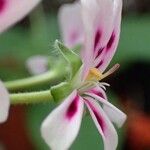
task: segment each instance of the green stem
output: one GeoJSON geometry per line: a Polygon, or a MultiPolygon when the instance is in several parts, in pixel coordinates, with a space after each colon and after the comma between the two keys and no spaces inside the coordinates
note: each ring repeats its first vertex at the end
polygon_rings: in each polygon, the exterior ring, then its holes
{"type": "Polygon", "coordinates": [[[44,102],[48,102],[52,100],[53,99],[51,94],[50,90],[45,90],[47,91],[34,92],[26,93],[10,94],[10,98],[11,104],[34,104],[44,102]]]}
{"type": "Polygon", "coordinates": [[[56,81],[59,77],[59,79],[64,77],[64,72],[59,73],[61,72],[57,70],[59,69],[56,70],[53,70],[48,72],[41,75],[33,76],[34,77],[29,77],[24,79],[20,79],[13,81],[9,81],[4,83],[6,88],[10,91],[14,91],[28,88],[39,85],[46,83],[47,83],[51,84],[49,83],[56,81]]]}

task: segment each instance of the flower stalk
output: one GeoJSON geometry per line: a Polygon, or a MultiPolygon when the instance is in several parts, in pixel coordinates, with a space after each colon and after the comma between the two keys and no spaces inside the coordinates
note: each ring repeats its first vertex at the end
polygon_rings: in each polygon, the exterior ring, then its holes
{"type": "Polygon", "coordinates": [[[44,84],[49,83],[49,84],[53,82],[53,83],[58,80],[60,80],[64,78],[66,73],[65,68],[62,72],[62,68],[61,70],[58,66],[58,68],[56,68],[52,70],[47,72],[40,75],[29,77],[24,79],[20,79],[12,81],[8,81],[4,83],[6,88],[10,91],[15,91],[29,88],[44,84]]]}
{"type": "Polygon", "coordinates": [[[10,94],[10,100],[11,104],[15,105],[18,104],[34,104],[48,102],[52,100],[53,100],[53,98],[51,94],[50,90],[44,90],[46,91],[34,92],[24,93],[10,94]]]}

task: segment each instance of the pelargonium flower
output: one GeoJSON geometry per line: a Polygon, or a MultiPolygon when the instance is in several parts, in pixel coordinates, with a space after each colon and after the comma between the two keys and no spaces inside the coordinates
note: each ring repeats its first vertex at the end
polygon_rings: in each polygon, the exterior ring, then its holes
{"type": "MultiPolygon", "coordinates": [[[[105,70],[113,56],[116,50],[118,44],[120,32],[121,13],[122,7],[122,0],[80,0],[82,1],[75,5],[80,5],[82,16],[82,30],[84,34],[84,40],[83,44],[84,46],[81,55],[82,61],[80,61],[80,57],[78,56],[72,51],[68,49],[62,44],[59,42],[55,42],[63,55],[69,63],[71,72],[68,81],[65,82],[51,89],[51,93],[56,101],[61,99],[62,101],[60,105],[49,114],[42,124],[41,130],[42,136],[51,149],[56,150],[67,150],[71,145],[75,139],[79,131],[84,110],[85,106],[89,111],[92,118],[97,128],[103,139],[104,145],[104,150],[115,150],[117,146],[118,141],[118,137],[115,129],[112,123],[115,123],[118,127],[122,126],[127,116],[117,108],[107,101],[107,97],[105,93],[105,86],[109,85],[100,81],[115,71],[119,67],[116,65],[108,71],[104,73],[105,70]]],[[[68,9],[74,5],[73,3],[71,6],[67,5],[68,9]]],[[[75,31],[70,29],[70,32],[75,31]]],[[[80,31],[79,26],[77,29],[80,31]]]]}
{"type": "Polygon", "coordinates": [[[39,0],[0,0],[0,33],[4,31],[8,28],[13,25],[18,21],[22,19],[26,15],[41,1],[39,0]]]}
{"type": "Polygon", "coordinates": [[[10,103],[9,98],[9,94],[7,90],[1,80],[0,81],[0,123],[2,123],[6,121],[8,116],[9,109],[10,103]]]}
{"type": "Polygon", "coordinates": [[[30,74],[35,75],[41,74],[47,71],[48,69],[48,57],[41,55],[34,55],[36,56],[29,57],[26,62],[26,66],[30,74]]]}
{"type": "Polygon", "coordinates": [[[77,1],[72,4],[65,4],[60,7],[58,14],[58,18],[59,26],[61,33],[61,34],[63,41],[67,47],[72,48],[75,46],[84,42],[84,32],[82,16],[81,7],[80,2],[77,1]]]}

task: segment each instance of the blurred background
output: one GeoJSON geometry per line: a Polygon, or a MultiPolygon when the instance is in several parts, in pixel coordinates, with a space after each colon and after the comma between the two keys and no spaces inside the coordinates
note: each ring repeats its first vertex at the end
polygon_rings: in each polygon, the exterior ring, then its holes
{"type": "MultiPolygon", "coordinates": [[[[119,136],[119,143],[118,150],[150,150],[150,133],[149,135],[150,127],[150,96],[148,95],[150,92],[150,35],[150,0],[124,0],[123,15],[122,28],[120,41],[117,53],[110,64],[120,63],[121,67],[120,70],[106,81],[111,84],[111,87],[107,90],[109,101],[124,111],[129,116],[123,128],[118,130],[119,136]]],[[[37,7],[25,18],[15,26],[4,33],[0,35],[0,78],[5,81],[29,76],[29,74],[25,68],[25,62],[27,58],[35,54],[51,55],[53,52],[53,43],[56,39],[60,39],[60,36],[57,19],[57,12],[59,7],[64,3],[73,2],[73,0],[43,0],[43,2],[37,7]]],[[[8,121],[0,126],[0,150],[47,150],[48,148],[42,139],[40,133],[40,126],[42,121],[56,105],[51,103],[49,105],[45,104],[25,106],[12,106],[8,121]]],[[[103,143],[90,117],[86,116],[83,120],[82,126],[78,137],[73,145],[70,149],[73,150],[89,150],[94,148],[94,150],[103,149],[103,143]]],[[[43,87],[41,88],[45,89],[48,87],[43,87]]]]}

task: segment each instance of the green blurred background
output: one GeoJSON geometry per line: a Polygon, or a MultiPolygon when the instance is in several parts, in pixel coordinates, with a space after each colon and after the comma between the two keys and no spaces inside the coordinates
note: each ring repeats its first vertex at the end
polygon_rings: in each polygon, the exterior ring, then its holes
{"type": "MultiPolygon", "coordinates": [[[[44,8],[40,5],[27,17],[17,25],[1,35],[0,36],[0,77],[3,81],[30,76],[29,75],[25,68],[25,62],[28,57],[37,54],[52,55],[54,52],[53,44],[56,39],[60,39],[60,36],[57,19],[57,10],[59,6],[64,1],[55,1],[45,0],[43,4],[44,8]]],[[[134,60],[139,60],[150,61],[150,17],[149,10],[147,5],[149,2],[145,0],[145,7],[141,8],[137,6],[138,0],[135,5],[128,5],[127,1],[125,4],[123,16],[121,36],[119,46],[117,52],[112,60],[112,64],[118,63],[121,64],[121,69],[125,67],[129,63],[134,60]]],[[[25,110],[25,127],[30,140],[33,145],[34,149],[40,150],[44,150],[48,149],[48,148],[42,139],[40,133],[40,126],[42,121],[51,111],[55,106],[55,104],[51,103],[49,105],[45,104],[40,105],[26,106],[22,108],[25,110]]],[[[80,150],[95,149],[93,150],[103,149],[103,145],[102,140],[97,131],[90,117],[86,116],[88,117],[84,117],[80,133],[78,137],[75,142],[71,148],[71,150],[80,150]]],[[[109,100],[113,103],[117,105],[117,98],[112,92],[108,89],[109,100]]],[[[118,150],[120,150],[123,138],[124,128],[119,129],[119,145],[118,150]]],[[[15,133],[11,133],[15,137],[15,133]]],[[[46,86],[41,88],[46,89],[46,86]]],[[[19,136],[22,137],[22,135],[19,136]]]]}

